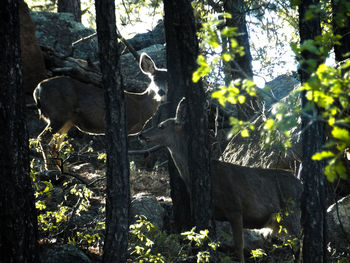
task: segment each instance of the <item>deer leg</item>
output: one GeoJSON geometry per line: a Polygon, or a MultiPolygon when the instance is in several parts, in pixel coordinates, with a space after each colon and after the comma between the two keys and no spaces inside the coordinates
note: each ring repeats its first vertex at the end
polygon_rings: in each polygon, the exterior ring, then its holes
{"type": "MultiPolygon", "coordinates": [[[[42,132],[38,135],[39,143],[42,152],[45,165],[45,170],[61,170],[58,168],[60,168],[58,159],[59,155],[58,153],[59,147],[61,145],[56,146],[56,141],[60,144],[62,143],[63,139],[61,139],[61,136],[56,140],[53,137],[53,135],[57,133],[61,135],[62,134],[61,131],[67,129],[63,129],[68,125],[66,124],[53,124],[49,123],[42,132]]],[[[72,126],[71,124],[70,127],[72,126]]]]}
{"type": "Polygon", "coordinates": [[[51,164],[51,162],[49,162],[50,157],[52,154],[52,149],[50,149],[50,142],[52,138],[53,133],[53,129],[50,125],[50,122],[45,128],[39,135],[38,137],[39,145],[43,155],[44,165],[45,163],[45,170],[57,170],[56,166],[51,164]]]}
{"type": "Polygon", "coordinates": [[[245,262],[244,255],[244,246],[243,227],[243,220],[242,215],[238,213],[235,213],[230,215],[229,222],[230,222],[233,234],[235,249],[235,251],[239,258],[240,263],[244,263],[245,262]]]}
{"type": "Polygon", "coordinates": [[[52,137],[51,141],[49,142],[49,146],[51,151],[54,162],[54,164],[62,173],[63,171],[63,163],[61,158],[60,157],[59,153],[61,149],[61,146],[64,140],[65,140],[65,136],[71,128],[74,125],[70,122],[68,122],[64,124],[62,128],[61,127],[57,133],[60,136],[56,137],[52,137]]]}

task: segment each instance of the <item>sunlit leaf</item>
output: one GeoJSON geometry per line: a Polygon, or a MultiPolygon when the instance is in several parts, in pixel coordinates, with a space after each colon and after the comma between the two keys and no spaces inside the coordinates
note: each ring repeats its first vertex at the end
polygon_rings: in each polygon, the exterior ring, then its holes
{"type": "Polygon", "coordinates": [[[334,153],[330,151],[325,151],[316,153],[312,156],[312,160],[316,160],[318,161],[323,159],[326,158],[334,157],[334,153]]]}

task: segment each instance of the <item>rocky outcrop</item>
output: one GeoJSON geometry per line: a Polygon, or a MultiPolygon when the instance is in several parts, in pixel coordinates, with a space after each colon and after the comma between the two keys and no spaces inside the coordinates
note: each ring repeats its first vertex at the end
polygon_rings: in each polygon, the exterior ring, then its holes
{"type": "Polygon", "coordinates": [[[267,148],[263,139],[261,138],[260,133],[263,128],[266,119],[273,108],[278,106],[278,102],[284,102],[288,104],[295,103],[299,103],[297,98],[289,96],[289,94],[292,90],[297,88],[301,84],[292,76],[283,74],[265,85],[269,87],[269,91],[260,92],[260,96],[263,97],[263,104],[259,110],[263,113],[253,121],[256,129],[250,133],[250,137],[243,138],[238,134],[231,139],[222,156],[224,161],[245,166],[267,168],[277,168],[297,170],[299,166],[300,156],[300,135],[298,132],[298,128],[290,131],[292,135],[292,147],[285,152],[282,151],[278,140],[272,143],[271,147],[267,148]]]}
{"type": "Polygon", "coordinates": [[[137,218],[137,216],[143,216],[154,225],[156,225],[159,229],[163,229],[164,210],[162,206],[160,205],[155,196],[152,195],[147,193],[138,193],[132,197],[131,203],[130,216],[130,221],[134,223],[137,218]]]}
{"type": "Polygon", "coordinates": [[[97,38],[95,37],[77,44],[72,54],[72,43],[82,38],[89,36],[95,32],[92,28],[87,28],[81,23],[75,21],[73,15],[69,13],[38,12],[31,12],[31,16],[36,26],[36,36],[40,46],[47,46],[52,48],[59,53],[66,55],[70,55],[75,58],[97,60],[98,58],[98,53],[97,38]]]}
{"type": "MultiPolygon", "coordinates": [[[[100,75],[98,59],[98,44],[96,35],[75,45],[74,50],[72,50],[72,43],[83,38],[90,36],[96,32],[92,28],[87,28],[81,23],[74,21],[73,15],[68,13],[35,12],[31,12],[32,18],[36,25],[36,34],[40,46],[44,47],[44,51],[47,68],[51,75],[67,75],[85,82],[98,83],[100,80],[100,75]]],[[[150,55],[155,62],[158,68],[166,67],[166,60],[164,42],[164,24],[160,22],[154,30],[147,33],[137,35],[128,41],[139,53],[145,52],[150,55]]],[[[129,52],[121,56],[121,71],[123,78],[124,89],[131,91],[143,91],[147,86],[150,80],[139,69],[138,62],[129,52]]]]}
{"type": "Polygon", "coordinates": [[[61,244],[63,245],[55,245],[45,246],[41,248],[40,255],[40,262],[43,263],[73,263],[71,262],[78,263],[91,263],[91,261],[82,251],[75,247],[76,246],[65,244],[61,244]]]}
{"type": "Polygon", "coordinates": [[[338,202],[330,206],[327,210],[328,235],[329,245],[332,249],[339,251],[350,251],[350,196],[346,196],[338,201],[338,202]]]}

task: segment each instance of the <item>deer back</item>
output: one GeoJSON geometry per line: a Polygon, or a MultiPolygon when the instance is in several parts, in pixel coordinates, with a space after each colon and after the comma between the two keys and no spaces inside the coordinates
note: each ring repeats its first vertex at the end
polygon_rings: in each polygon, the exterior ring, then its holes
{"type": "Polygon", "coordinates": [[[91,84],[87,84],[68,77],[60,76],[62,77],[55,77],[42,81],[38,86],[34,92],[34,98],[39,109],[41,116],[52,125],[62,126],[66,123],[70,122],[84,132],[98,134],[104,133],[105,128],[104,117],[105,113],[104,110],[105,108],[103,90],[91,84]]]}
{"type": "Polygon", "coordinates": [[[243,215],[243,226],[246,228],[262,228],[271,224],[275,213],[282,212],[286,209],[290,209],[289,214],[292,215],[287,221],[295,221],[291,226],[289,222],[286,222],[286,226],[291,232],[298,233],[298,224],[297,222],[299,202],[302,190],[302,184],[291,172],[279,169],[266,169],[245,167],[219,161],[211,161],[212,168],[213,194],[216,216],[218,220],[227,220],[232,212],[236,212],[243,215]]]}

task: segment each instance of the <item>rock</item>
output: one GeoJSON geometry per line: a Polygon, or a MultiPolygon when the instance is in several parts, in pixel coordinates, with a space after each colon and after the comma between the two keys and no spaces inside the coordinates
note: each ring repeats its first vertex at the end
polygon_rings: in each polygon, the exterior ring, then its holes
{"type": "Polygon", "coordinates": [[[72,245],[49,245],[51,246],[46,246],[41,249],[40,257],[41,261],[41,263],[73,263],[71,262],[78,263],[91,263],[91,260],[80,250],[74,246],[72,245]]]}
{"type": "MultiPolygon", "coordinates": [[[[69,13],[37,12],[31,12],[31,16],[36,25],[36,35],[41,46],[48,46],[55,49],[59,53],[66,55],[71,54],[72,48],[72,43],[80,39],[91,35],[95,33],[95,30],[86,27],[81,23],[75,21],[73,15],[69,13]]],[[[165,42],[164,26],[161,20],[154,29],[146,33],[135,35],[133,38],[126,40],[132,45],[134,49],[139,51],[148,47],[160,44],[163,45],[165,42]]],[[[91,38],[75,45],[74,52],[71,56],[75,58],[79,58],[85,60],[89,59],[93,61],[98,60],[98,46],[97,35],[91,38]]]]}
{"type": "Polygon", "coordinates": [[[339,200],[337,204],[332,204],[327,210],[328,235],[329,245],[332,249],[337,249],[337,251],[346,249],[345,250],[350,251],[350,242],[349,244],[350,236],[350,195],[349,195],[339,200]],[[339,217],[337,216],[339,211],[339,217]]]}
{"type": "Polygon", "coordinates": [[[277,77],[271,81],[266,83],[266,87],[268,87],[270,91],[266,92],[271,96],[269,96],[265,93],[261,93],[262,98],[263,97],[266,104],[265,105],[266,109],[267,109],[271,108],[272,104],[283,99],[284,98],[288,97],[289,93],[296,88],[300,86],[300,81],[298,80],[293,76],[289,74],[284,74],[282,75],[277,77]]]}
{"type": "Polygon", "coordinates": [[[135,217],[138,216],[145,216],[147,219],[149,221],[154,225],[158,226],[159,230],[163,228],[163,224],[164,210],[157,200],[156,197],[150,194],[144,193],[138,193],[132,197],[131,203],[130,216],[130,220],[133,224],[137,218],[135,217]]]}
{"type": "Polygon", "coordinates": [[[127,40],[133,47],[136,50],[141,50],[147,47],[152,46],[158,44],[165,44],[165,37],[164,24],[162,20],[159,20],[156,27],[153,30],[146,33],[137,34],[132,38],[127,40]]]}
{"type": "MultiPolygon", "coordinates": [[[[223,247],[230,247],[232,248],[234,246],[232,229],[231,228],[230,224],[227,222],[217,221],[215,222],[216,226],[216,233],[217,239],[223,247]]],[[[244,249],[247,251],[251,251],[251,250],[263,247],[265,241],[262,235],[257,231],[248,229],[244,229],[243,234],[244,232],[244,249]]]]}
{"type": "MultiPolygon", "coordinates": [[[[67,55],[71,54],[72,48],[72,43],[82,38],[84,38],[96,32],[92,28],[87,28],[81,23],[75,21],[73,15],[69,13],[38,12],[37,12],[31,12],[31,16],[36,25],[36,36],[40,45],[43,46],[48,46],[54,48],[58,52],[67,55]]],[[[97,60],[98,56],[98,51],[97,36],[86,41],[84,41],[76,45],[74,52],[72,55],[75,58],[97,60]]]]}
{"type": "Polygon", "coordinates": [[[282,151],[280,143],[277,139],[267,148],[264,141],[260,136],[260,132],[264,129],[265,115],[268,117],[268,114],[278,106],[278,102],[282,101],[289,105],[292,103],[296,104],[299,103],[299,99],[295,97],[293,101],[291,101],[292,97],[289,95],[292,90],[298,88],[300,84],[293,76],[287,75],[282,75],[272,81],[267,83],[271,91],[259,92],[263,98],[265,103],[265,113],[255,119],[251,122],[255,125],[255,130],[250,132],[250,136],[246,138],[243,138],[239,135],[232,137],[223,154],[223,160],[232,163],[244,166],[266,168],[279,168],[284,169],[297,170],[299,166],[301,149],[299,128],[300,130],[300,124],[299,122],[298,127],[290,130],[292,147],[286,151],[282,151]]]}

